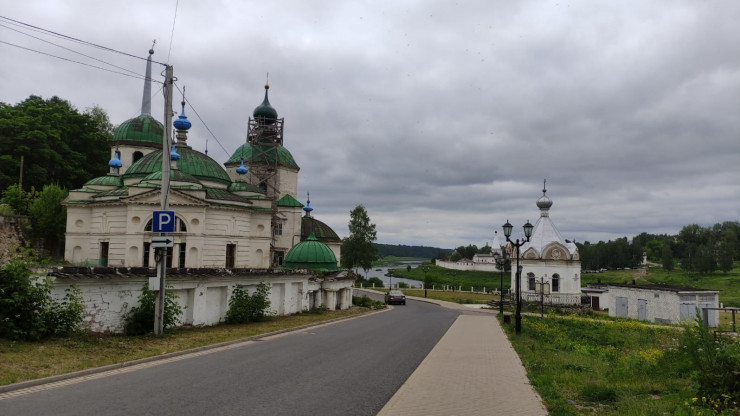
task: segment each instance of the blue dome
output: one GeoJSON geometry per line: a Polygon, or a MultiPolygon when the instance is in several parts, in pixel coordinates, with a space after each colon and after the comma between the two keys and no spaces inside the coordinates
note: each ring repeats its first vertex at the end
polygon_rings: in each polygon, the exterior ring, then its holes
{"type": "Polygon", "coordinates": [[[120,168],[122,167],[122,163],[118,157],[118,154],[116,153],[113,158],[109,161],[108,166],[112,168],[120,168]]]}
{"type": "Polygon", "coordinates": [[[192,125],[191,123],[187,118],[184,112],[184,107],[185,103],[184,101],[180,104],[182,104],[182,110],[177,120],[175,120],[173,124],[176,129],[181,130],[186,130],[190,129],[192,125]]]}
{"type": "Polygon", "coordinates": [[[180,155],[176,152],[175,147],[175,145],[173,144],[171,149],[170,158],[171,161],[177,161],[180,159],[180,155]]]}
{"type": "Polygon", "coordinates": [[[242,159],[241,164],[236,170],[237,173],[241,175],[243,175],[247,173],[248,171],[246,167],[244,166],[244,162],[242,159]]]}

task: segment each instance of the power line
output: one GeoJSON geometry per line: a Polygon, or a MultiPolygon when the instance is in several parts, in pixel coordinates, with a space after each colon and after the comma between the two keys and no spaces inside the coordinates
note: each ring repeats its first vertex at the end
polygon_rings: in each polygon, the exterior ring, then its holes
{"type": "Polygon", "coordinates": [[[171,31],[171,35],[169,48],[167,57],[167,61],[169,64],[170,60],[170,57],[172,48],[174,33],[176,20],[177,12],[179,4],[179,0],[176,1],[175,12],[173,18],[173,22],[171,31]]]}
{"type": "MultiPolygon", "coordinates": [[[[224,152],[228,157],[229,153],[224,147],[215,135],[210,129],[192,104],[186,97],[184,99],[196,115],[205,128],[219,145],[224,152]]],[[[180,93],[184,94],[182,90],[175,83],[175,86],[180,93]]]]}
{"type": "Polygon", "coordinates": [[[24,35],[52,45],[66,50],[80,55],[116,68],[138,75],[138,73],[134,71],[127,69],[93,57],[74,50],[54,43],[18,30],[7,26],[0,23],[0,27],[4,27],[8,29],[24,35]]]}
{"type": "MultiPolygon", "coordinates": [[[[146,79],[146,77],[140,75],[132,74],[116,71],[106,68],[66,58],[58,56],[48,53],[25,47],[11,43],[0,40],[0,43],[37,53],[70,62],[98,69],[109,72],[140,79],[146,79]]],[[[161,83],[161,81],[152,81],[156,82],[161,83]]]]}
{"type": "MultiPolygon", "coordinates": [[[[102,49],[108,51],[124,55],[130,57],[142,60],[146,60],[148,58],[143,58],[138,56],[100,45],[86,41],[66,35],[56,32],[23,22],[3,16],[0,16],[0,18],[14,23],[41,31],[50,34],[69,40],[77,42],[90,46],[102,49]]],[[[167,64],[156,61],[151,61],[161,65],[165,66],[167,64]]]]}

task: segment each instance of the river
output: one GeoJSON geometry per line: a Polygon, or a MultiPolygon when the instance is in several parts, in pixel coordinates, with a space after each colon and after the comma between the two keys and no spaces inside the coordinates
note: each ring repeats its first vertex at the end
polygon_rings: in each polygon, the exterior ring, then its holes
{"type": "MultiPolygon", "coordinates": [[[[394,285],[400,282],[406,283],[413,288],[422,288],[422,281],[395,277],[391,277],[385,276],[389,269],[405,268],[408,263],[413,267],[417,266],[420,262],[409,262],[390,267],[373,268],[367,272],[367,279],[374,277],[380,278],[386,287],[390,287],[391,283],[391,279],[394,285]]],[[[361,275],[365,276],[364,270],[359,270],[361,275]]]]}

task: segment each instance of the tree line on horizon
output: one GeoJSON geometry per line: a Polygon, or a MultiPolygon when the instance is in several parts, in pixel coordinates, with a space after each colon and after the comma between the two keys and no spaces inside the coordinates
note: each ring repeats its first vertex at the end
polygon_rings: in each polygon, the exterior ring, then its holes
{"type": "MultiPolygon", "coordinates": [[[[630,240],[626,237],[593,244],[587,241],[583,243],[575,242],[580,254],[582,270],[632,268],[641,266],[644,252],[648,262],[659,263],[668,271],[673,270],[678,262],[683,271],[706,274],[716,271],[729,272],[733,267],[734,260],[740,259],[740,221],[726,221],[709,227],[703,227],[697,224],[691,224],[683,227],[677,235],[641,233],[630,240]]],[[[475,254],[491,253],[491,247],[487,245],[478,249],[477,245],[458,246],[450,255],[449,260],[472,259],[475,254]]]]}

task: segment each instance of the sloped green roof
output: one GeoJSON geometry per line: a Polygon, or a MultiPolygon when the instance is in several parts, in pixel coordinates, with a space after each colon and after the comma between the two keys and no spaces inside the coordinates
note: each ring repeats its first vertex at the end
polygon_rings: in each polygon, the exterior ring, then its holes
{"type": "Polygon", "coordinates": [[[269,149],[265,148],[265,154],[259,151],[255,151],[251,143],[246,143],[237,148],[236,150],[225,164],[227,166],[240,163],[242,159],[246,162],[250,161],[254,151],[255,157],[254,162],[274,164],[277,158],[277,165],[288,167],[299,170],[300,169],[289,151],[283,145],[278,145],[273,149],[269,149]]]}
{"type": "Polygon", "coordinates": [[[276,202],[277,207],[278,206],[285,207],[297,207],[302,208],[303,206],[302,204],[289,194],[286,194],[276,202]]]}
{"type": "Polygon", "coordinates": [[[128,196],[128,188],[124,186],[121,187],[116,189],[101,192],[92,197],[95,198],[99,198],[115,196],[115,197],[128,196]]]}
{"type": "Polygon", "coordinates": [[[92,179],[86,182],[83,186],[97,185],[98,186],[112,186],[119,187],[123,185],[122,177],[118,176],[110,175],[106,175],[92,179]]]}
{"type": "Polygon", "coordinates": [[[232,183],[228,188],[229,191],[234,192],[239,192],[239,191],[256,193],[265,194],[264,190],[258,186],[245,182],[238,181],[232,183]]]}
{"type": "MultiPolygon", "coordinates": [[[[188,146],[176,145],[176,151],[180,154],[180,159],[177,163],[178,169],[182,172],[191,175],[200,181],[206,180],[222,183],[226,185],[230,185],[231,181],[225,170],[215,161],[206,155],[193,149],[188,146]]],[[[145,177],[155,172],[161,172],[162,164],[162,152],[151,152],[140,159],[129,168],[124,175],[124,179],[128,178],[145,177]]]]}
{"type": "Polygon", "coordinates": [[[288,253],[285,258],[285,267],[289,268],[298,269],[306,268],[306,269],[330,271],[334,271],[338,270],[336,265],[337,261],[335,256],[331,249],[325,244],[317,240],[312,233],[306,240],[294,246],[288,253]]]}
{"type": "Polygon", "coordinates": [[[222,189],[210,188],[206,188],[206,199],[214,200],[229,201],[245,203],[249,204],[253,203],[249,199],[242,196],[236,195],[226,190],[222,189]]]}
{"type": "Polygon", "coordinates": [[[113,134],[112,141],[122,144],[126,144],[143,145],[151,147],[161,147],[163,138],[164,128],[163,124],[156,120],[150,115],[140,115],[140,116],[130,119],[120,124],[115,130],[113,134]]]}
{"type": "Polygon", "coordinates": [[[301,240],[306,240],[312,233],[319,241],[327,243],[341,242],[341,240],[334,230],[324,223],[312,217],[303,216],[301,220],[301,240]]]}

